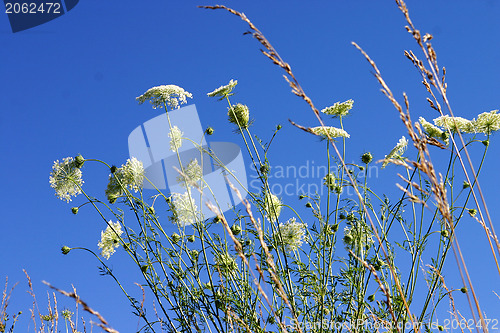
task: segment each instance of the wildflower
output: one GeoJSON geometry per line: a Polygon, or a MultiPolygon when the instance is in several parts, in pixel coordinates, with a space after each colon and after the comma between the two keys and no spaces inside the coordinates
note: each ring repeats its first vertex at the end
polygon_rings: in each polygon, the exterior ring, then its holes
{"type": "Polygon", "coordinates": [[[58,160],[54,162],[49,179],[50,186],[55,189],[55,195],[62,200],[71,201],[71,197],[82,193],[81,188],[83,183],[81,170],[78,168],[76,163],[72,157],[63,158],[62,164],[58,160]]]}
{"type": "Polygon", "coordinates": [[[69,319],[73,316],[73,312],[70,312],[72,311],[65,309],[67,310],[63,310],[61,313],[61,315],[62,315],[64,319],[69,319]]]}
{"type": "Polygon", "coordinates": [[[74,215],[78,214],[79,210],[79,207],[72,207],[71,210],[74,215]]]}
{"type": "Polygon", "coordinates": [[[335,180],[335,176],[331,173],[329,173],[323,178],[324,184],[330,191],[334,191],[336,186],[335,180]]]}
{"type": "Polygon", "coordinates": [[[196,158],[192,160],[188,163],[188,164],[184,169],[182,174],[180,174],[177,178],[177,182],[182,186],[186,187],[201,180],[203,176],[203,172],[201,167],[198,163],[197,159],[196,158]]]}
{"type": "Polygon", "coordinates": [[[366,224],[357,223],[345,228],[344,231],[344,241],[347,247],[359,253],[364,249],[369,249],[374,243],[373,236],[371,231],[366,224]]]}
{"type": "Polygon", "coordinates": [[[171,235],[171,239],[174,244],[178,243],[181,240],[181,236],[176,233],[174,233],[171,235]]]}
{"type": "Polygon", "coordinates": [[[213,135],[214,131],[215,130],[211,127],[208,127],[205,131],[206,134],[209,135],[213,135]]]}
{"type": "Polygon", "coordinates": [[[247,128],[249,125],[249,108],[245,105],[239,103],[231,107],[228,107],[228,120],[232,123],[237,125],[242,128],[247,128]]]}
{"type": "Polygon", "coordinates": [[[384,167],[389,163],[391,159],[398,159],[402,157],[402,155],[406,150],[408,143],[407,139],[403,136],[401,136],[403,137],[399,140],[397,145],[393,148],[389,154],[385,156],[384,161],[382,168],[386,168],[384,167]]]}
{"type": "Polygon", "coordinates": [[[443,131],[436,126],[428,122],[422,117],[420,117],[419,120],[423,128],[429,137],[434,138],[436,138],[442,140],[447,144],[449,143],[448,133],[443,131]]]}
{"type": "Polygon", "coordinates": [[[269,220],[273,222],[277,221],[278,218],[281,212],[281,206],[282,204],[279,198],[275,195],[268,192],[267,192],[264,199],[265,203],[264,202],[265,206],[266,215],[269,220]]]}
{"type": "Polygon", "coordinates": [[[345,130],[337,128],[330,126],[317,126],[309,129],[316,135],[320,136],[324,139],[328,139],[328,135],[331,139],[341,137],[349,138],[350,136],[345,130]]]}
{"type": "Polygon", "coordinates": [[[215,256],[215,260],[216,266],[219,272],[225,277],[234,276],[238,270],[238,265],[234,257],[229,254],[230,253],[224,252],[223,253],[219,253],[215,256]]]}
{"type": "Polygon", "coordinates": [[[460,290],[461,292],[465,294],[466,292],[467,294],[468,288],[466,287],[462,287],[460,290]]]}
{"type": "Polygon", "coordinates": [[[120,237],[123,232],[121,226],[119,222],[114,223],[111,221],[109,221],[109,224],[105,230],[106,231],[101,231],[101,241],[97,244],[101,250],[101,254],[104,258],[109,259],[111,255],[115,252],[115,250],[120,244],[120,237]]]}
{"type": "Polygon", "coordinates": [[[81,169],[83,167],[85,160],[81,154],[75,157],[75,164],[77,168],[81,169]]]}
{"type": "Polygon", "coordinates": [[[109,176],[109,182],[107,188],[105,192],[109,202],[114,203],[118,197],[122,195],[127,188],[136,192],[141,189],[143,184],[144,178],[144,170],[143,163],[134,157],[127,160],[126,164],[116,169],[114,173],[109,176]]]}
{"type": "Polygon", "coordinates": [[[493,111],[481,113],[474,122],[475,128],[477,133],[483,133],[489,135],[494,131],[500,130],[500,114],[497,114],[498,110],[493,110],[493,111]]]}
{"type": "Polygon", "coordinates": [[[194,223],[201,218],[201,214],[198,209],[191,195],[190,188],[183,194],[176,193],[172,194],[173,200],[173,204],[178,223],[183,226],[189,225],[194,223]]]}
{"type": "Polygon", "coordinates": [[[237,85],[238,81],[236,80],[231,79],[228,85],[222,86],[207,94],[210,97],[220,97],[219,101],[229,96],[234,95],[231,93],[235,86],[237,85]]]}
{"type": "Polygon", "coordinates": [[[238,235],[242,230],[240,226],[236,224],[235,224],[230,228],[231,231],[234,235],[238,235]]]}
{"type": "Polygon", "coordinates": [[[164,107],[164,103],[168,104],[172,109],[179,108],[180,104],[187,104],[187,97],[192,98],[192,94],[186,91],[182,88],[178,86],[174,85],[161,85],[149,89],[142,95],[136,98],[140,105],[144,103],[144,102],[149,100],[152,105],[153,105],[153,109],[160,108],[164,107]]]}
{"type": "Polygon", "coordinates": [[[469,209],[468,211],[471,216],[473,217],[477,214],[477,210],[475,209],[469,209]]]}
{"type": "Polygon", "coordinates": [[[177,152],[180,147],[182,146],[182,137],[184,133],[176,126],[174,126],[168,134],[170,138],[170,148],[173,152],[177,152]]]}
{"type": "Polygon", "coordinates": [[[326,114],[329,115],[338,116],[340,117],[348,115],[350,109],[351,110],[352,109],[354,101],[351,99],[341,103],[337,101],[334,105],[323,109],[321,112],[326,114]]]}
{"type": "Polygon", "coordinates": [[[306,231],[307,225],[304,223],[296,222],[296,218],[291,218],[285,223],[279,223],[279,235],[277,234],[274,235],[274,239],[282,246],[284,246],[287,252],[296,251],[303,243],[306,238],[306,231]]]}
{"type": "Polygon", "coordinates": [[[361,157],[361,161],[365,164],[369,164],[373,159],[373,157],[371,153],[369,152],[364,153],[361,157]]]}
{"type": "Polygon", "coordinates": [[[61,249],[61,251],[63,255],[67,255],[71,250],[72,249],[67,246],[63,246],[61,249]]]}
{"type": "Polygon", "coordinates": [[[461,117],[451,117],[447,115],[437,117],[434,121],[435,125],[448,129],[449,129],[454,133],[460,132],[465,133],[475,133],[475,126],[474,122],[473,122],[461,117]]]}
{"type": "Polygon", "coordinates": [[[191,235],[187,237],[188,242],[189,242],[193,243],[195,240],[195,235],[191,235]]]}

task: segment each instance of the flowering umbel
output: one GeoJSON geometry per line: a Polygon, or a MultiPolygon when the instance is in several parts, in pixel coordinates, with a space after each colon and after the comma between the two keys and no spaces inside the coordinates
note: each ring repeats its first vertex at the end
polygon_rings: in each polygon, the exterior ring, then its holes
{"type": "Polygon", "coordinates": [[[192,224],[196,222],[201,219],[201,214],[198,209],[191,195],[189,188],[184,194],[174,193],[172,195],[173,201],[173,205],[177,219],[180,226],[184,226],[192,224]]]}
{"type": "Polygon", "coordinates": [[[425,131],[429,137],[443,140],[447,143],[448,143],[448,139],[446,137],[447,133],[443,131],[436,126],[428,122],[422,117],[421,118],[420,116],[419,121],[425,131]]]}
{"type": "Polygon", "coordinates": [[[465,133],[476,133],[474,122],[461,117],[452,117],[445,115],[434,119],[435,126],[436,125],[446,129],[450,129],[454,133],[460,132],[465,133]]]}
{"type": "Polygon", "coordinates": [[[134,157],[127,160],[126,164],[115,170],[109,177],[109,182],[107,188],[105,192],[109,202],[114,203],[118,197],[125,193],[125,189],[133,190],[136,192],[141,189],[143,184],[144,178],[144,170],[143,163],[134,157]]]}
{"type": "Polygon", "coordinates": [[[223,253],[219,253],[215,256],[215,260],[216,266],[219,272],[225,277],[233,276],[237,274],[236,273],[238,269],[238,265],[234,257],[230,255],[230,254],[226,252],[221,252],[223,253]]]}
{"type": "Polygon", "coordinates": [[[354,101],[351,99],[344,102],[337,102],[332,106],[322,109],[321,112],[326,114],[329,115],[338,116],[340,117],[348,115],[350,110],[352,109],[354,101]]]}
{"type": "Polygon", "coordinates": [[[198,163],[197,159],[196,158],[192,160],[191,160],[184,169],[182,174],[179,175],[176,180],[182,186],[186,187],[195,183],[197,184],[202,178],[203,176],[203,172],[201,167],[198,163]]]}
{"type": "Polygon", "coordinates": [[[393,148],[389,154],[385,156],[384,161],[382,168],[386,168],[384,167],[389,163],[391,159],[397,159],[401,158],[401,157],[406,150],[408,143],[407,139],[403,136],[401,136],[403,137],[399,140],[397,145],[393,148]]]}
{"type": "Polygon", "coordinates": [[[284,246],[287,252],[292,252],[297,250],[303,243],[306,238],[306,231],[307,225],[304,223],[297,222],[295,218],[291,218],[285,223],[279,223],[279,235],[275,233],[274,238],[279,245],[284,246]]]}
{"type": "Polygon", "coordinates": [[[55,189],[55,195],[62,200],[71,201],[71,197],[82,193],[81,187],[84,182],[82,179],[82,172],[72,157],[63,158],[63,162],[55,161],[52,168],[52,172],[50,173],[49,182],[51,187],[55,189]]]}
{"type": "Polygon", "coordinates": [[[265,194],[265,205],[266,215],[269,220],[273,222],[277,221],[278,218],[281,212],[282,206],[281,208],[282,203],[280,199],[275,195],[269,192],[265,194]]]}
{"type": "Polygon", "coordinates": [[[500,129],[500,114],[497,114],[498,110],[494,110],[489,112],[485,112],[478,115],[477,119],[474,122],[475,128],[477,133],[483,133],[489,136],[491,133],[500,129]]]}
{"type": "Polygon", "coordinates": [[[328,139],[328,135],[331,139],[341,137],[349,138],[350,136],[345,130],[330,126],[317,126],[309,129],[316,135],[320,136],[324,139],[328,139]]]}
{"type": "Polygon", "coordinates": [[[114,223],[111,221],[109,221],[109,224],[105,231],[101,231],[101,239],[98,245],[101,250],[101,254],[104,258],[109,259],[111,255],[115,252],[115,250],[120,244],[120,237],[123,232],[121,226],[119,222],[114,223]]]}
{"type": "Polygon", "coordinates": [[[182,137],[184,133],[176,126],[174,126],[168,134],[170,138],[170,148],[173,152],[177,152],[180,147],[182,146],[182,137]]]}
{"type": "Polygon", "coordinates": [[[186,91],[182,88],[178,86],[174,85],[161,85],[149,89],[142,95],[136,98],[140,105],[149,100],[154,109],[164,107],[164,102],[173,109],[179,108],[181,104],[187,104],[187,97],[192,98],[192,94],[186,91]]]}
{"type": "Polygon", "coordinates": [[[235,86],[237,85],[238,81],[236,80],[231,79],[228,85],[222,86],[207,94],[210,97],[220,97],[219,100],[221,100],[229,96],[234,95],[231,93],[235,86]]]}
{"type": "Polygon", "coordinates": [[[228,108],[228,120],[232,123],[237,125],[242,128],[247,128],[249,125],[249,108],[245,105],[239,103],[237,104],[232,106],[228,108]]]}

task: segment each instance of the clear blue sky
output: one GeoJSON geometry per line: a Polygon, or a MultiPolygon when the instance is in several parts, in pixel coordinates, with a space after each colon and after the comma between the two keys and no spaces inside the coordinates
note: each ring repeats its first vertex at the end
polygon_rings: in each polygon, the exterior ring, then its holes
{"type": "MultiPolygon", "coordinates": [[[[381,93],[368,64],[349,42],[354,41],[364,48],[377,63],[386,80],[399,98],[404,90],[409,94],[414,121],[421,115],[429,119],[437,117],[427,105],[418,73],[403,55],[403,50],[418,48],[404,28],[405,22],[394,1],[219,1],[124,1],[82,1],[70,12],[57,19],[29,30],[12,34],[6,14],[0,14],[0,63],[1,100],[0,125],[1,187],[0,278],[8,275],[11,282],[21,282],[13,296],[11,311],[24,310],[18,331],[26,331],[30,301],[22,268],[26,269],[32,277],[41,307],[45,305],[43,279],[67,291],[74,284],[83,299],[104,315],[115,329],[130,333],[137,323],[124,297],[110,278],[99,276],[96,261],[84,252],[73,252],[67,256],[60,255],[61,245],[88,247],[96,251],[103,224],[90,208],[73,217],[69,205],[57,199],[49,186],[48,177],[53,161],[80,153],[87,158],[96,158],[120,165],[128,158],[127,137],[134,128],[160,113],[147,106],[138,106],[134,98],[151,87],[162,84],[176,84],[191,92],[203,125],[215,127],[214,141],[242,142],[226,121],[225,106],[207,97],[206,93],[234,78],[239,80],[236,98],[250,107],[255,133],[266,140],[278,123],[283,129],[271,150],[271,164],[301,166],[307,161],[322,164],[324,145],[314,138],[292,127],[288,118],[306,126],[316,126],[317,122],[306,105],[291,93],[278,68],[260,54],[258,42],[241,34],[248,29],[242,21],[226,12],[197,9],[202,4],[225,4],[243,12],[257,25],[292,68],[300,83],[319,108],[352,98],[356,106],[344,125],[350,134],[347,161],[357,161],[362,152],[371,151],[377,160],[382,158],[406,132],[395,110],[381,93]]],[[[447,68],[450,99],[456,115],[471,119],[479,113],[499,108],[500,74],[500,2],[491,0],[457,1],[412,0],[407,2],[414,22],[422,31],[433,34],[439,62],[447,68]]],[[[484,309],[490,317],[500,318],[499,300],[492,292],[499,280],[481,228],[469,217],[459,233],[459,239],[484,309]]],[[[498,204],[500,139],[495,134],[481,179],[494,222],[500,215],[498,204]]],[[[108,171],[99,166],[87,164],[84,170],[85,188],[96,195],[104,195],[108,171]]],[[[133,283],[140,278],[123,255],[119,253],[108,261],[129,289],[140,295],[133,283]]],[[[389,167],[372,183],[375,188],[394,195],[395,167],[389,167]]],[[[447,280],[454,287],[461,287],[451,255],[447,280]]],[[[282,196],[289,204],[298,204],[295,197],[282,196]]],[[[456,300],[466,308],[462,294],[456,300]]]]}

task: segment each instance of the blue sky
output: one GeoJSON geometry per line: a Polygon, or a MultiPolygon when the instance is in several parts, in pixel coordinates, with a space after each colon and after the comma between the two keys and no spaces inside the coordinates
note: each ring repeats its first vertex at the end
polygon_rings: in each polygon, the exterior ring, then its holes
{"type": "MultiPolygon", "coordinates": [[[[73,217],[69,204],[56,199],[47,181],[53,161],[80,153],[87,158],[98,158],[120,166],[128,157],[127,137],[132,130],[161,112],[137,104],[135,98],[152,86],[175,83],[192,93],[203,127],[211,126],[216,130],[212,140],[242,143],[227,122],[225,106],[207,97],[206,93],[234,78],[239,81],[236,98],[250,107],[255,133],[264,139],[269,138],[277,124],[284,125],[270,151],[272,165],[301,167],[305,162],[324,164],[324,144],[290,125],[288,118],[305,126],[316,126],[317,122],[307,105],[291,93],[278,67],[260,54],[258,42],[242,34],[248,28],[241,20],[225,12],[197,9],[197,5],[216,3],[208,1],[82,1],[70,12],[57,19],[29,30],[12,34],[6,14],[0,15],[0,78],[3,104],[0,116],[1,191],[0,277],[19,282],[11,304],[11,311],[24,310],[20,327],[27,326],[29,300],[22,268],[26,269],[32,277],[41,304],[46,288],[39,282],[43,279],[67,291],[74,284],[83,299],[103,314],[115,329],[125,333],[137,325],[123,296],[110,278],[99,276],[96,261],[83,251],[61,256],[61,245],[88,247],[96,251],[100,232],[104,227],[90,209],[73,217]]],[[[396,111],[382,94],[367,62],[350,43],[354,41],[364,48],[377,63],[386,81],[399,99],[403,91],[409,94],[413,119],[423,116],[429,120],[438,116],[427,106],[419,75],[403,54],[404,49],[416,50],[417,46],[404,28],[405,20],[393,1],[335,1],[220,2],[243,12],[257,25],[292,68],[299,81],[319,109],[340,101],[354,98],[355,108],[344,124],[350,135],[347,161],[357,161],[362,152],[371,151],[377,160],[382,158],[406,132],[396,111]]],[[[414,0],[408,2],[413,21],[422,31],[432,33],[439,63],[447,68],[448,93],[456,115],[471,119],[479,113],[499,108],[500,74],[500,4],[495,1],[444,1],[414,0]]],[[[481,227],[469,217],[464,223],[459,239],[485,311],[493,318],[500,318],[499,301],[491,291],[499,284],[481,227]]],[[[498,135],[494,135],[481,180],[493,220],[498,220],[499,152],[498,135]]],[[[84,171],[87,190],[103,194],[108,172],[100,166],[88,164],[84,171]]],[[[109,262],[131,289],[139,278],[124,256],[116,255],[109,262]]],[[[389,167],[373,180],[373,188],[395,195],[396,167],[389,167]]],[[[455,287],[461,288],[451,255],[448,276],[455,287]]],[[[296,197],[281,196],[290,204],[298,204],[296,197]]],[[[456,302],[465,302],[461,294],[456,302]]]]}

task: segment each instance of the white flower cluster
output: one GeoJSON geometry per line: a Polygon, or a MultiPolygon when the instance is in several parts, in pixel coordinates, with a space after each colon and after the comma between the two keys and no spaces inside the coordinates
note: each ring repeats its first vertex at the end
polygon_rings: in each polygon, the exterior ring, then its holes
{"type": "Polygon", "coordinates": [[[149,100],[152,105],[154,109],[164,107],[164,102],[168,105],[173,109],[179,108],[181,104],[187,104],[187,97],[192,98],[192,94],[186,91],[182,88],[178,86],[174,85],[161,85],[149,89],[142,95],[136,98],[140,105],[144,103],[144,102],[149,100]]]}
{"type": "Polygon", "coordinates": [[[184,169],[183,172],[183,176],[181,173],[177,178],[177,182],[182,186],[186,187],[201,180],[203,176],[203,172],[201,167],[198,163],[197,159],[196,158],[192,160],[191,160],[184,169]]]}
{"type": "Polygon", "coordinates": [[[238,265],[234,257],[229,254],[230,253],[224,252],[222,253],[218,253],[215,257],[215,261],[217,268],[223,276],[227,277],[236,275],[236,273],[238,269],[238,265]]]}
{"type": "Polygon", "coordinates": [[[494,110],[492,111],[479,114],[476,120],[474,120],[475,128],[476,132],[485,134],[490,135],[491,133],[500,129],[500,114],[497,114],[498,110],[494,110]]]}
{"type": "Polygon", "coordinates": [[[324,139],[328,139],[328,135],[331,139],[341,137],[349,138],[350,136],[345,130],[330,126],[318,126],[310,129],[313,133],[317,135],[322,137],[324,139]]]}
{"type": "Polygon", "coordinates": [[[398,142],[397,145],[393,148],[389,154],[385,156],[384,161],[382,168],[386,168],[384,167],[389,163],[391,159],[397,159],[401,158],[403,154],[406,150],[408,144],[408,140],[403,136],[402,137],[398,142]]]}
{"type": "Polygon", "coordinates": [[[77,166],[74,159],[71,157],[63,158],[63,162],[55,161],[52,168],[52,172],[50,173],[49,182],[51,186],[55,191],[55,195],[62,200],[71,201],[71,197],[82,193],[81,187],[84,182],[82,179],[82,172],[77,166]]]}
{"type": "Polygon", "coordinates": [[[434,119],[435,126],[436,125],[446,129],[450,129],[454,133],[460,132],[465,133],[475,133],[475,127],[474,122],[461,117],[452,117],[445,115],[434,119]]]}
{"type": "Polygon", "coordinates": [[[177,221],[180,226],[184,226],[189,225],[201,220],[202,216],[201,212],[199,212],[197,207],[191,195],[189,188],[184,194],[174,193],[172,195],[174,209],[177,217],[177,221]]]}
{"type": "Polygon", "coordinates": [[[500,114],[497,114],[498,110],[492,110],[492,111],[479,114],[476,119],[470,120],[460,117],[453,117],[446,115],[433,119],[435,125],[431,124],[421,117],[419,120],[427,134],[431,137],[439,138],[448,143],[448,141],[445,137],[447,133],[436,126],[439,126],[445,130],[449,129],[454,133],[482,133],[490,136],[492,132],[500,130],[500,114]]]}
{"type": "Polygon", "coordinates": [[[210,97],[220,97],[220,100],[232,95],[231,93],[235,86],[237,85],[238,81],[236,80],[231,79],[228,85],[222,86],[207,94],[210,97]]]}
{"type": "Polygon", "coordinates": [[[182,146],[182,137],[184,133],[176,126],[174,126],[168,134],[170,138],[170,148],[173,152],[177,152],[180,147],[182,146]]]}
{"type": "Polygon", "coordinates": [[[142,188],[144,179],[144,170],[143,163],[134,157],[127,160],[126,164],[116,169],[114,173],[109,176],[109,182],[105,193],[110,203],[114,203],[118,197],[119,197],[124,193],[127,188],[136,192],[142,188]]]}
{"type": "Polygon", "coordinates": [[[280,215],[282,207],[282,203],[280,199],[275,195],[269,192],[265,194],[264,203],[265,205],[266,217],[272,222],[278,221],[277,220],[280,215]]]}
{"type": "Polygon", "coordinates": [[[101,231],[101,239],[98,245],[101,250],[101,254],[104,258],[109,259],[111,255],[115,252],[115,249],[119,247],[120,243],[120,237],[123,232],[121,226],[119,222],[114,223],[111,221],[109,221],[109,224],[105,231],[101,231]]]}
{"type": "Polygon", "coordinates": [[[275,233],[274,238],[277,243],[285,247],[286,252],[292,252],[297,250],[303,243],[306,238],[306,231],[307,225],[304,223],[297,222],[295,218],[291,218],[285,223],[279,223],[279,235],[275,233]]]}
{"type": "Polygon", "coordinates": [[[326,114],[329,115],[338,116],[340,117],[348,115],[350,110],[352,109],[354,101],[351,99],[344,102],[337,102],[332,106],[322,109],[321,112],[326,114]]]}

